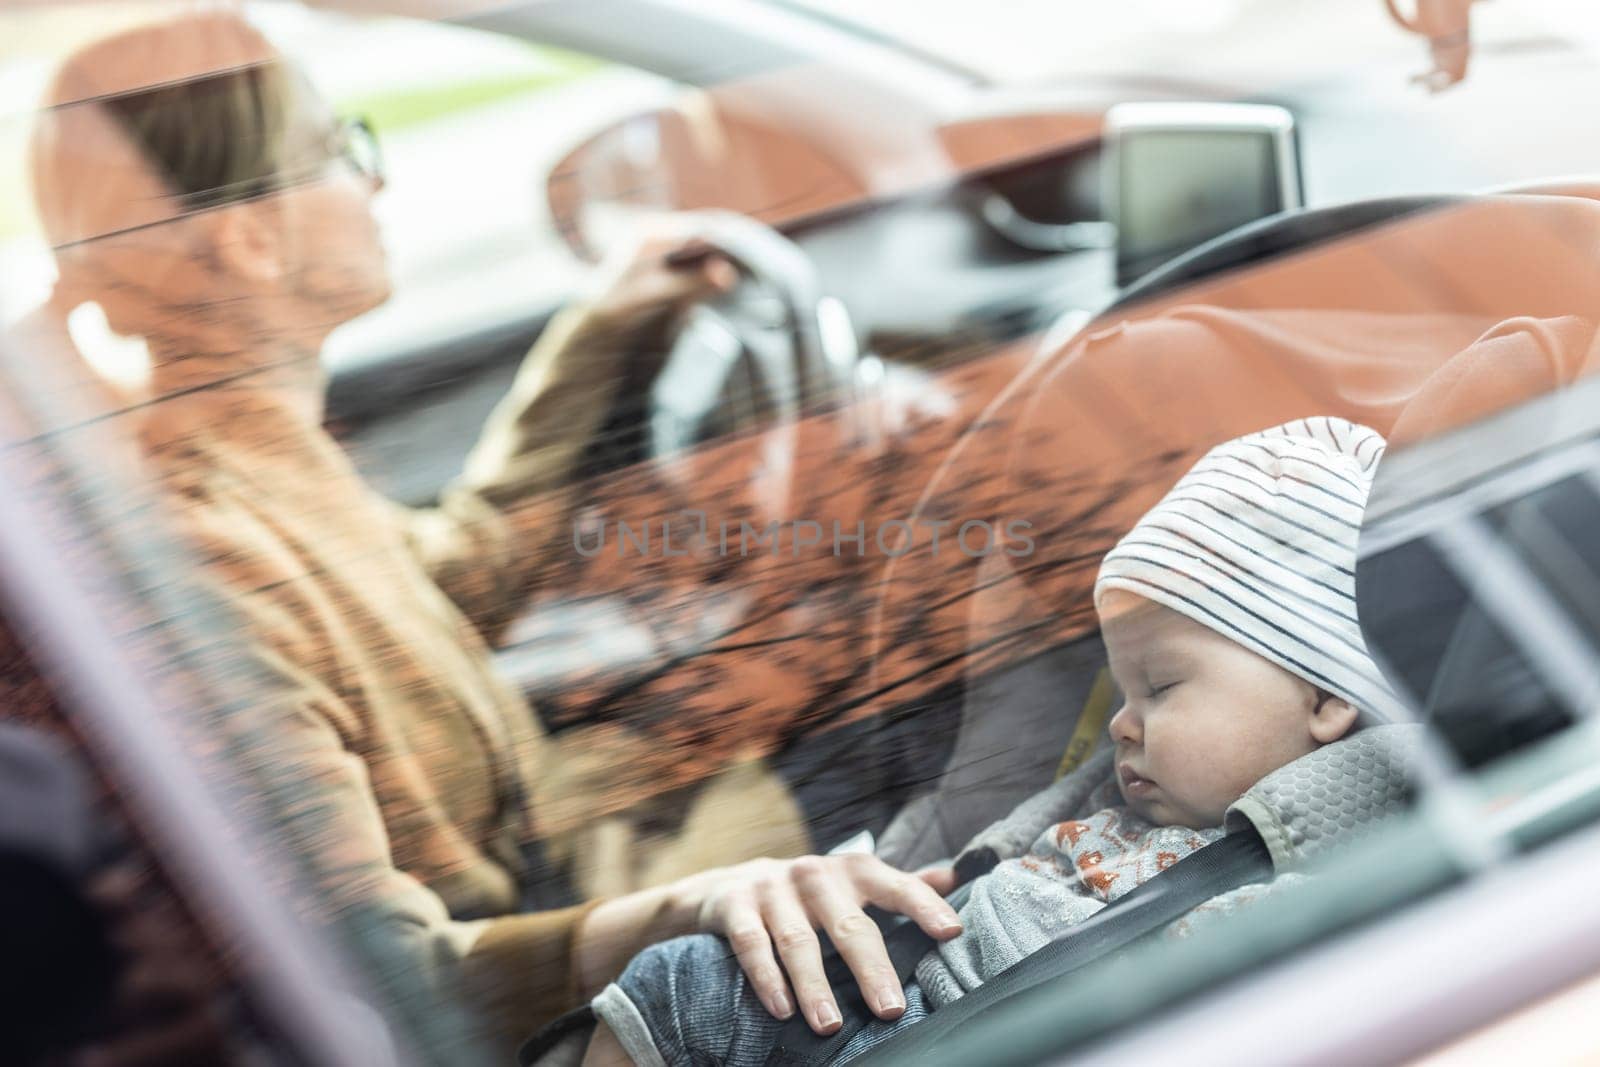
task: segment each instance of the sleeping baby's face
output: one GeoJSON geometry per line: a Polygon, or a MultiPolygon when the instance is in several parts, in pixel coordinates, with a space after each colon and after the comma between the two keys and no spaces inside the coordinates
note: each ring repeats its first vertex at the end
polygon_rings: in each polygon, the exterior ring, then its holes
{"type": "Polygon", "coordinates": [[[1116,765],[1122,797],[1139,816],[1156,825],[1219,826],[1227,808],[1263,776],[1347,733],[1357,719],[1356,709],[1339,698],[1322,694],[1308,682],[1187,617],[1128,592],[1106,590],[1100,603],[1102,631],[1112,673],[1125,699],[1109,726],[1117,748],[1116,765]]]}

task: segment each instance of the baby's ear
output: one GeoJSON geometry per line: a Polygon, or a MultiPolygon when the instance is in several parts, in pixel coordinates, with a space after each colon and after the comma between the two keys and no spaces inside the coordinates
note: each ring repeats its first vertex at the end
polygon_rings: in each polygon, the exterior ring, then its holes
{"type": "Polygon", "coordinates": [[[1311,714],[1310,731],[1318,744],[1328,744],[1343,738],[1355,726],[1360,714],[1355,706],[1335,695],[1322,693],[1311,714]]]}

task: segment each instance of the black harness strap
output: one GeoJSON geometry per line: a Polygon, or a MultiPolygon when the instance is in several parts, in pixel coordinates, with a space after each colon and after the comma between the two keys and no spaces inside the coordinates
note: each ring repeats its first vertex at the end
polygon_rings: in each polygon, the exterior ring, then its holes
{"type": "MultiPolygon", "coordinates": [[[[785,1022],[766,1061],[767,1067],[794,1067],[830,1062],[852,1036],[874,1018],[843,958],[829,945],[825,959],[825,974],[834,991],[842,1020],[842,1026],[831,1035],[821,1036],[812,1031],[803,1014],[798,1012],[785,1022]]],[[[897,981],[903,986],[935,942],[913,922],[901,920],[896,923],[893,916],[869,908],[869,913],[885,930],[884,941],[897,981]]],[[[970,893],[969,884],[960,887],[947,899],[958,911],[970,893]]]]}
{"type": "MultiPolygon", "coordinates": [[[[1243,885],[1271,880],[1274,870],[1265,844],[1253,829],[1232,833],[1194,853],[1134,889],[1039,950],[915,1026],[898,1033],[859,1058],[859,1062],[906,1062],[910,1043],[926,1047],[987,1008],[1039,984],[1085,967],[1172,921],[1207,900],[1243,885]]],[[[831,959],[827,975],[836,988],[849,991],[837,997],[845,1024],[830,1037],[816,1036],[798,1013],[786,1023],[767,1061],[767,1067],[817,1067],[830,1062],[872,1017],[847,970],[831,959]]],[[[885,938],[902,985],[935,942],[912,923],[904,922],[885,938]]]]}
{"type": "Polygon", "coordinates": [[[597,1026],[598,1018],[590,1004],[584,1004],[565,1013],[546,1025],[519,1048],[517,1056],[518,1067],[531,1067],[575,1034],[582,1034],[585,1048],[597,1026]]]}

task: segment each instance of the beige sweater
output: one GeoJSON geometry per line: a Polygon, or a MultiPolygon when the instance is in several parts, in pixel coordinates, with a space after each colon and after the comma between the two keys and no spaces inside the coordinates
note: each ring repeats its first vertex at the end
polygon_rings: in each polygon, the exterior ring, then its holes
{"type": "MultiPolygon", "coordinates": [[[[517,916],[523,868],[518,846],[536,835],[540,796],[559,792],[565,802],[606,789],[606,768],[627,755],[625,739],[561,758],[523,702],[493,671],[484,634],[498,632],[526,600],[542,557],[559,540],[568,473],[611,404],[618,333],[595,316],[571,311],[557,318],[528,358],[509,397],[493,415],[462,476],[435,510],[411,514],[382,499],[364,484],[339,446],[311,420],[271,393],[226,383],[160,402],[147,421],[143,439],[185,535],[234,606],[269,673],[293,693],[270,733],[276,768],[304,785],[300,841],[328,904],[378,911],[407,940],[441,989],[461,985],[461,998],[491,1016],[492,1034],[503,1043],[516,1040],[574,1002],[569,954],[581,909],[517,916]]],[[[698,867],[745,857],[704,851],[726,837],[702,828],[681,866],[698,867]]],[[[771,779],[746,777],[753,803],[781,807],[788,800],[771,779]]],[[[793,803],[787,841],[754,844],[758,851],[805,845],[793,803]]],[[[723,804],[731,816],[749,807],[723,804]]]]}

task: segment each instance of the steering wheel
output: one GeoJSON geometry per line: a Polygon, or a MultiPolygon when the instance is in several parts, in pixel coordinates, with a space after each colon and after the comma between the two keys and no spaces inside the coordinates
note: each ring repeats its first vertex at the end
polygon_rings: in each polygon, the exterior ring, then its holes
{"type": "Polygon", "coordinates": [[[645,409],[645,454],[657,460],[708,440],[755,426],[791,422],[824,401],[851,398],[861,375],[861,356],[848,312],[840,301],[823,293],[813,262],[796,244],[771,227],[749,217],[725,212],[703,212],[694,214],[690,236],[733,262],[742,277],[733,291],[690,309],[649,389],[645,409]]]}

